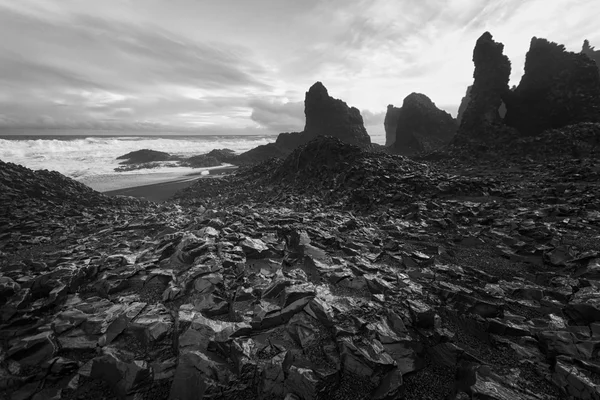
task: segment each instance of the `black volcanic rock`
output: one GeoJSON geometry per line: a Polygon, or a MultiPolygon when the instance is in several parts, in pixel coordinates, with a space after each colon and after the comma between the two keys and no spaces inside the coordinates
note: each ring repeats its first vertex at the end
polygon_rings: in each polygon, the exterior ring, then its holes
{"type": "Polygon", "coordinates": [[[238,156],[230,149],[214,149],[208,153],[194,156],[188,158],[180,163],[183,166],[187,166],[197,168],[218,166],[224,163],[234,163],[238,156]]]}
{"type": "Polygon", "coordinates": [[[494,41],[492,35],[486,31],[477,41],[473,54],[473,61],[475,65],[474,81],[470,95],[471,99],[466,109],[462,115],[460,127],[456,137],[459,141],[468,138],[479,138],[492,134],[493,126],[502,125],[502,121],[498,111],[509,89],[508,84],[511,68],[510,60],[503,53],[504,45],[494,41]]]}
{"type": "Polygon", "coordinates": [[[228,163],[234,161],[237,156],[233,150],[229,149],[214,149],[205,155],[208,156],[213,157],[220,161],[221,162],[228,163]]]}
{"type": "Polygon", "coordinates": [[[279,134],[275,143],[280,147],[286,149],[293,149],[304,144],[308,142],[307,136],[302,133],[304,132],[293,132],[289,133],[283,133],[279,134]]]}
{"type": "Polygon", "coordinates": [[[284,158],[292,151],[290,148],[281,146],[276,143],[269,143],[267,144],[258,146],[239,155],[232,163],[236,165],[247,165],[262,162],[271,158],[284,158]]]}
{"type": "Polygon", "coordinates": [[[307,137],[308,140],[320,135],[324,135],[336,137],[347,143],[365,147],[371,144],[370,138],[364,126],[362,117],[359,110],[354,107],[350,107],[343,101],[329,96],[328,92],[324,85],[320,82],[316,82],[309,90],[306,94],[305,101],[305,110],[306,122],[303,134],[307,137]]]}
{"type": "Polygon", "coordinates": [[[246,165],[261,162],[273,158],[285,158],[295,149],[307,143],[318,136],[333,136],[347,143],[357,145],[364,148],[371,146],[370,138],[364,126],[362,117],[358,109],[351,107],[341,100],[330,97],[327,90],[321,82],[316,82],[305,95],[305,106],[306,124],[303,132],[280,133],[275,142],[259,146],[240,155],[230,162],[237,165],[246,165]]]}
{"type": "Polygon", "coordinates": [[[388,147],[394,143],[396,139],[396,130],[399,116],[400,112],[400,108],[395,107],[391,104],[387,106],[387,110],[384,121],[384,126],[386,134],[386,141],[385,146],[388,147]]]}
{"type": "Polygon", "coordinates": [[[392,149],[395,153],[406,155],[416,153],[424,150],[427,151],[433,150],[449,142],[456,132],[457,126],[456,122],[448,112],[438,109],[435,105],[426,95],[418,93],[412,93],[404,99],[403,105],[398,113],[395,144],[394,142],[392,149]]]}
{"type": "Polygon", "coordinates": [[[121,164],[132,164],[153,162],[160,161],[168,161],[176,158],[170,155],[170,154],[165,152],[147,149],[142,149],[140,150],[134,151],[121,156],[117,157],[118,160],[126,160],[121,162],[121,164]]]}
{"type": "Polygon", "coordinates": [[[582,49],[581,53],[585,54],[586,55],[595,62],[598,68],[600,74],[600,50],[595,50],[594,46],[590,46],[589,41],[585,39],[582,49]]]}
{"type": "MultiPolygon", "coordinates": [[[[465,96],[461,100],[458,111],[456,120],[459,126],[460,126],[463,116],[471,100],[471,96],[472,84],[466,88],[467,90],[465,96]]],[[[506,106],[504,102],[502,102],[498,110],[500,117],[504,118],[506,114],[506,106]]]]}
{"type": "Polygon", "coordinates": [[[460,127],[460,125],[465,112],[470,102],[471,98],[472,85],[468,85],[465,95],[461,100],[461,102],[459,106],[456,120],[460,127]]]}
{"type": "Polygon", "coordinates": [[[596,64],[585,54],[569,52],[565,51],[565,47],[556,43],[534,37],[531,42],[530,49],[526,57],[525,72],[517,88],[507,96],[506,101],[508,110],[505,120],[506,124],[517,129],[523,135],[536,135],[548,129],[558,128],[568,125],[581,122],[600,122],[600,76],[596,64]]]}

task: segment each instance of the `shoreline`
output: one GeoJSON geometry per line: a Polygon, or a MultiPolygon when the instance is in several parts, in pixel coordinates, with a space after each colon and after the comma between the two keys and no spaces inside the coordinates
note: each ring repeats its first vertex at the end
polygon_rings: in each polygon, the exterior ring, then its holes
{"type": "Polygon", "coordinates": [[[137,174],[99,176],[100,179],[88,183],[81,182],[108,196],[130,196],[156,202],[163,202],[173,196],[177,191],[189,186],[199,179],[206,178],[213,178],[225,175],[234,171],[238,167],[234,166],[221,166],[190,173],[171,173],[137,174]]]}

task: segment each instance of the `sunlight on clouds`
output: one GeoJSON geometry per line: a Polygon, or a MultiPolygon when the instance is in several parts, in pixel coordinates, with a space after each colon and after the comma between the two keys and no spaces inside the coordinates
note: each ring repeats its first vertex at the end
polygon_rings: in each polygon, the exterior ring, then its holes
{"type": "Polygon", "coordinates": [[[236,129],[259,126],[270,132],[302,129],[304,121],[303,102],[305,93],[315,81],[322,81],[332,95],[361,110],[375,130],[388,104],[399,105],[410,92],[422,92],[454,114],[473,76],[472,50],[478,37],[486,30],[502,43],[512,63],[511,84],[518,84],[532,35],[563,43],[570,51],[579,51],[584,38],[600,48],[600,32],[595,21],[600,13],[599,0],[341,0],[287,2],[264,0],[253,2],[180,0],[177,7],[162,0],[86,2],[75,0],[0,0],[0,71],[2,124],[88,124],[102,126],[106,121],[123,124],[184,127],[213,126],[236,129]]]}

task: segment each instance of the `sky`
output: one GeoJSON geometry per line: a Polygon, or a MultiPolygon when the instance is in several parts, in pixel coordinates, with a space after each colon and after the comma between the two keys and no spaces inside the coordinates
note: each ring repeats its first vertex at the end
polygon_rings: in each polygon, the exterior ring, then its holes
{"type": "Polygon", "coordinates": [[[370,134],[381,135],[387,104],[399,105],[410,92],[426,93],[439,107],[454,115],[473,76],[472,51],[478,37],[487,30],[501,43],[512,62],[511,84],[519,83],[531,37],[542,37],[565,45],[568,50],[580,52],[584,38],[600,48],[600,31],[597,24],[600,7],[599,0],[200,0],[0,0],[0,128],[79,128],[210,134],[260,134],[302,130],[304,126],[304,94],[315,81],[322,81],[330,95],[360,109],[370,134]]]}

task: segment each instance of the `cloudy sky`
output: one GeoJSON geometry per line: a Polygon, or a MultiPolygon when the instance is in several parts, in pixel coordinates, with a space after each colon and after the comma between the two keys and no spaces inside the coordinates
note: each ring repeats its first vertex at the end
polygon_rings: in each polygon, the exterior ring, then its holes
{"type": "Polygon", "coordinates": [[[211,133],[276,133],[304,128],[303,102],[305,93],[316,80],[322,81],[332,95],[360,109],[370,133],[381,134],[383,117],[387,104],[401,105],[403,98],[414,91],[427,94],[441,108],[455,114],[466,88],[472,81],[472,52],[476,39],[487,29],[502,43],[513,65],[511,83],[518,84],[530,38],[536,36],[562,43],[571,51],[580,51],[584,38],[600,48],[600,31],[596,22],[600,11],[599,0],[208,0],[0,0],[0,127],[110,128],[211,133]]]}

